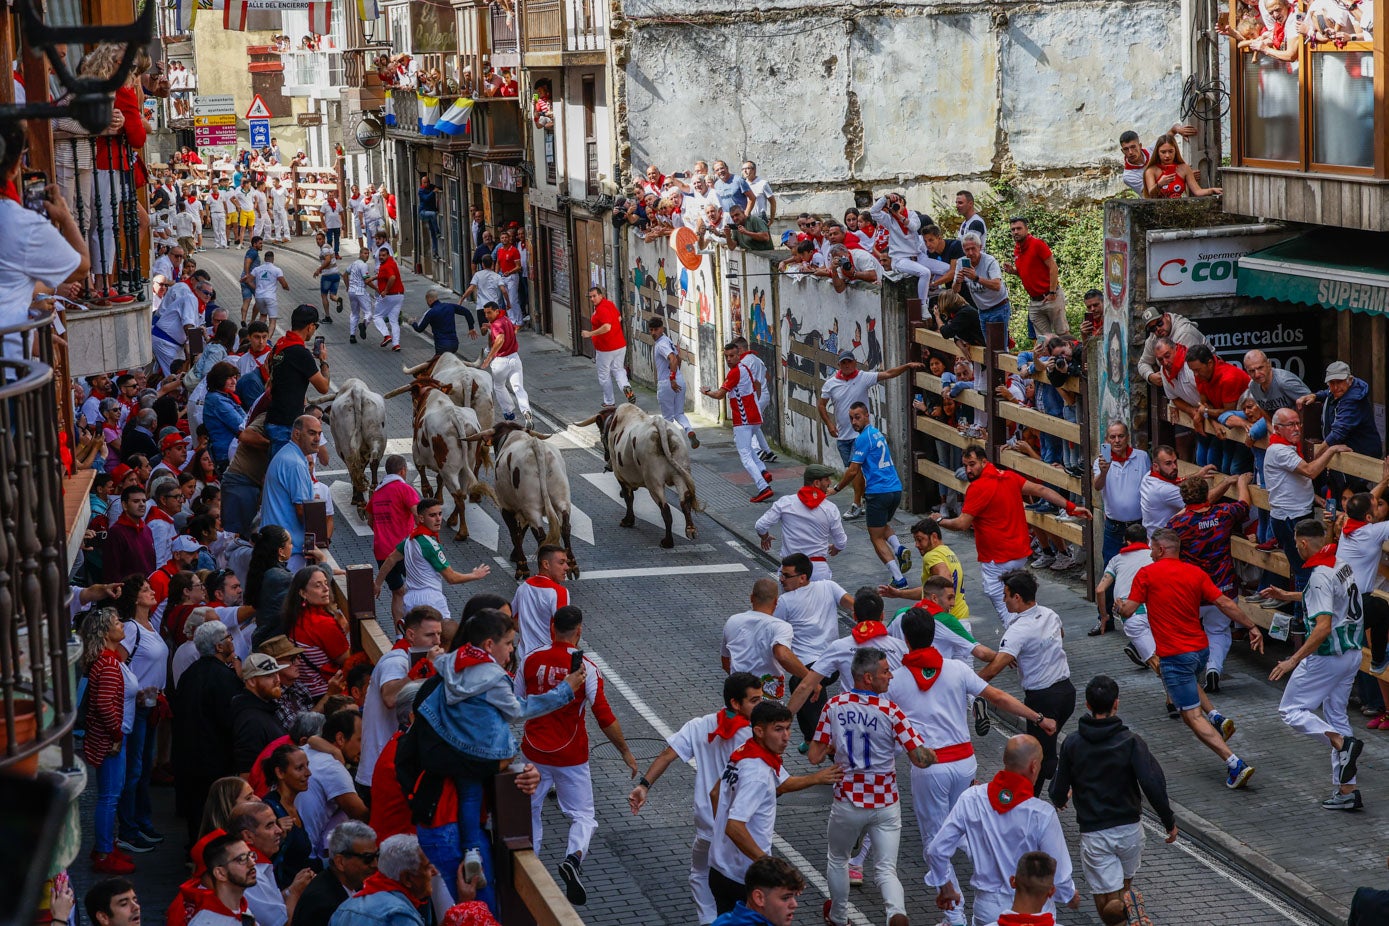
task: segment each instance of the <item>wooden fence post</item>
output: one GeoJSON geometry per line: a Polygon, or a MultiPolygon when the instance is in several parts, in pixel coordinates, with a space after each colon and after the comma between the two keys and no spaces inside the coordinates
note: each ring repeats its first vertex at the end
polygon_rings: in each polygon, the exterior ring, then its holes
{"type": "Polygon", "coordinates": [[[534,926],[536,920],[516,889],[512,853],[532,849],[532,823],[530,797],[517,788],[515,782],[517,774],[508,770],[495,775],[488,785],[488,798],[493,814],[493,887],[496,893],[503,926],[534,926]]]}
{"type": "Polygon", "coordinates": [[[978,388],[980,384],[976,381],[976,389],[982,396],[988,417],[985,440],[988,457],[996,466],[999,462],[999,451],[1006,442],[1006,431],[1005,420],[998,413],[999,402],[994,390],[1001,382],[998,364],[998,353],[1006,352],[1008,334],[1006,325],[1000,321],[986,324],[985,337],[986,341],[983,364],[983,389],[978,388]]]}
{"type": "MultiPolygon", "coordinates": [[[[1090,475],[1090,467],[1095,457],[1094,438],[1094,429],[1092,425],[1092,405],[1090,372],[1095,368],[1087,364],[1085,377],[1077,394],[1077,420],[1080,425],[1080,444],[1081,466],[1084,472],[1080,480],[1082,505],[1095,513],[1097,498],[1090,475]]],[[[1106,564],[1102,562],[1103,554],[1104,515],[1099,515],[1091,522],[1089,533],[1090,539],[1089,548],[1086,552],[1086,570],[1085,597],[1089,602],[1095,599],[1094,588],[1106,564]]],[[[1101,429],[1107,428],[1107,423],[1099,422],[1101,429]]]]}
{"type": "Polygon", "coordinates": [[[364,620],[375,620],[374,571],[370,565],[360,564],[345,567],[349,623],[350,648],[354,653],[363,651],[362,629],[361,625],[364,620]]]}

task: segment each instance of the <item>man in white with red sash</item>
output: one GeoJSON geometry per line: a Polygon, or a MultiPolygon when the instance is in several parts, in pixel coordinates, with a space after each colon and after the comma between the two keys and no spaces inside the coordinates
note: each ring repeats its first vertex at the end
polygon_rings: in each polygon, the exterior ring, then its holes
{"type": "Polygon", "coordinates": [[[531,651],[551,645],[550,624],[556,611],[570,603],[569,591],[563,584],[568,568],[567,554],[561,546],[546,543],[537,550],[537,574],[528,578],[518,587],[511,603],[512,613],[518,627],[517,654],[522,662],[531,651]]]}
{"type": "Polygon", "coordinates": [[[770,486],[771,475],[757,458],[753,450],[763,419],[757,399],[754,375],[739,358],[740,352],[735,343],[730,342],[724,346],[724,357],[729,371],[722,385],[714,390],[703,389],[702,393],[711,399],[720,400],[727,396],[734,437],[740,460],[757,489],[750,501],[757,503],[770,501],[774,494],[770,486]]]}

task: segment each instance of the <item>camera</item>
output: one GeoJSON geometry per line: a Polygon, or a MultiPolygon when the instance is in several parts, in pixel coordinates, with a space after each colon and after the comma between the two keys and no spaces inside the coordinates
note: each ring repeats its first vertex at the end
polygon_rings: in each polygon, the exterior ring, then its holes
{"type": "Polygon", "coordinates": [[[889,207],[891,211],[896,212],[900,212],[902,207],[901,202],[893,201],[889,207]]]}
{"type": "Polygon", "coordinates": [[[851,258],[842,258],[839,263],[840,269],[845,272],[850,272],[853,268],[853,264],[851,258]]]}

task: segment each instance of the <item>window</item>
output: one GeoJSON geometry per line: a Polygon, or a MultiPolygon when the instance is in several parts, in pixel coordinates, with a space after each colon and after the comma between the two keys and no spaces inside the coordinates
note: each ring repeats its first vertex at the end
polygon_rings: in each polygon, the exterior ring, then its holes
{"type": "Polygon", "coordinates": [[[596,79],[594,75],[583,75],[582,80],[582,98],[586,164],[586,197],[596,197],[600,193],[598,177],[598,143],[596,135],[596,79]]]}

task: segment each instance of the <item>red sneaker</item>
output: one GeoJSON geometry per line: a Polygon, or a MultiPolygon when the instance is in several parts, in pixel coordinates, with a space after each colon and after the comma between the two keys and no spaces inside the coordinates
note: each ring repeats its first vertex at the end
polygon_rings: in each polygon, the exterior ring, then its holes
{"type": "Polygon", "coordinates": [[[103,856],[99,856],[95,851],[91,855],[93,871],[100,874],[117,876],[132,874],[136,868],[134,861],[118,851],[114,851],[103,856]]]}
{"type": "Polygon", "coordinates": [[[751,498],[751,503],[764,503],[772,500],[774,496],[774,491],[770,486],[751,498]]]}

